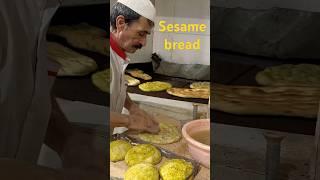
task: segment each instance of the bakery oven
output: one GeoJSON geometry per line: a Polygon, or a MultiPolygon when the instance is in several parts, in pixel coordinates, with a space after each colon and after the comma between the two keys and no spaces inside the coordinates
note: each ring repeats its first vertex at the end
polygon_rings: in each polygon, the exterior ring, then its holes
{"type": "MultiPolygon", "coordinates": [[[[58,75],[53,86],[53,92],[56,97],[71,101],[77,101],[102,106],[107,106],[109,103],[109,96],[107,91],[103,91],[99,89],[99,86],[95,86],[92,80],[93,73],[94,74],[110,67],[108,62],[109,56],[108,52],[109,32],[108,30],[107,32],[108,20],[109,1],[98,1],[91,0],[76,1],[68,0],[63,2],[62,6],[58,9],[53,18],[50,25],[47,36],[48,43],[58,43],[60,48],[67,48],[63,51],[57,50],[66,54],[54,54],[55,52],[49,49],[49,55],[54,56],[53,58],[67,59],[68,62],[62,62],[63,66],[67,66],[65,71],[58,75]],[[90,67],[80,67],[81,63],[90,63],[95,65],[90,67]],[[98,44],[94,47],[86,47],[86,43],[90,43],[92,40],[91,44],[98,44]],[[74,62],[80,59],[86,59],[90,62],[74,62]],[[88,31],[92,30],[92,37],[87,36],[86,30],[88,31]],[[72,50],[70,60],[68,56],[68,52],[72,50]],[[102,49],[97,46],[101,45],[102,49]],[[100,36],[97,38],[94,36],[100,36]]],[[[51,62],[58,63],[51,58],[51,62]]]]}
{"type": "MultiPolygon", "coordinates": [[[[252,129],[260,134],[255,136],[266,140],[265,170],[266,179],[277,179],[283,170],[279,163],[287,160],[282,150],[280,159],[280,142],[287,148],[289,140],[285,143],[282,139],[287,136],[291,137],[290,133],[308,135],[314,135],[320,97],[319,90],[320,77],[319,46],[319,38],[316,32],[319,30],[319,19],[318,6],[309,7],[305,6],[298,6],[296,1],[286,5],[291,7],[284,7],[284,1],[276,5],[272,3],[254,3],[249,0],[247,4],[228,3],[221,1],[211,7],[211,17],[213,24],[211,53],[214,58],[212,69],[211,115],[213,116],[212,121],[220,125],[226,125],[231,128],[236,126],[243,129],[243,138],[247,135],[245,131],[252,129]]],[[[248,147],[245,151],[251,148],[262,147],[255,141],[245,138],[246,143],[251,142],[252,147],[248,147]]],[[[289,146],[289,150],[299,149],[298,146],[289,146]]],[[[240,142],[241,137],[234,137],[236,141],[240,142]]],[[[301,166],[296,166],[297,170],[303,171],[301,166]]],[[[253,168],[249,171],[262,171],[253,168]]],[[[298,140],[290,143],[297,144],[298,140]]]]}
{"type": "MultiPolygon", "coordinates": [[[[212,38],[214,38],[211,52],[214,58],[212,78],[214,83],[225,85],[215,93],[214,84],[212,95],[218,97],[220,103],[229,104],[225,106],[218,103],[213,105],[211,110],[215,117],[215,122],[237,125],[273,130],[277,130],[296,133],[309,134],[314,134],[316,118],[319,96],[316,89],[300,88],[298,86],[309,86],[313,87],[319,84],[319,63],[320,52],[317,50],[320,45],[318,41],[319,39],[316,32],[320,27],[317,23],[319,19],[319,13],[315,12],[293,9],[280,8],[254,9],[227,7],[217,7],[211,7],[212,18],[214,25],[212,38]],[[242,109],[238,107],[230,101],[234,100],[241,104],[237,99],[231,99],[222,98],[221,91],[235,91],[228,95],[248,95],[248,98],[258,98],[261,102],[256,104],[269,103],[270,106],[266,105],[260,108],[250,107],[249,102],[242,104],[242,109]],[[268,93],[237,94],[235,88],[240,85],[243,86],[243,91],[259,91],[258,86],[263,89],[270,87],[281,91],[279,86],[289,86],[290,88],[282,91],[292,96],[279,95],[268,93]],[[271,107],[273,102],[275,107],[280,101],[283,105],[269,113],[265,110],[271,107]],[[272,98],[282,98],[278,102],[272,101],[272,98]],[[290,105],[290,109],[285,109],[286,103],[290,105]],[[266,100],[262,97],[270,96],[266,100]],[[298,111],[305,108],[304,112],[298,111]],[[310,92],[310,96],[304,95],[310,92]]],[[[212,103],[215,103],[213,97],[212,103]]],[[[245,100],[244,96],[241,100],[245,100]]]]}

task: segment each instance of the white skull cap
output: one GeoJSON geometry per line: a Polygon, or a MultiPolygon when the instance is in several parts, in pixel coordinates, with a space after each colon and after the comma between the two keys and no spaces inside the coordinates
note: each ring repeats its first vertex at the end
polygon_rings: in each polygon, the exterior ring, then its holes
{"type": "Polygon", "coordinates": [[[150,0],[119,0],[116,2],[118,2],[126,6],[142,16],[154,22],[155,21],[156,11],[154,6],[150,0]]]}

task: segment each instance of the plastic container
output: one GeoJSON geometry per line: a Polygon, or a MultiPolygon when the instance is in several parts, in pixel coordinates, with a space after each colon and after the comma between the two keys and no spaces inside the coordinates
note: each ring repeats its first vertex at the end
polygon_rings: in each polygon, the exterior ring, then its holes
{"type": "Polygon", "coordinates": [[[202,164],[204,166],[208,168],[210,168],[210,146],[202,143],[192,138],[192,135],[201,131],[210,131],[210,119],[201,119],[197,120],[194,120],[187,123],[183,126],[182,130],[182,134],[186,141],[187,142],[188,150],[193,158],[195,160],[202,164]]]}

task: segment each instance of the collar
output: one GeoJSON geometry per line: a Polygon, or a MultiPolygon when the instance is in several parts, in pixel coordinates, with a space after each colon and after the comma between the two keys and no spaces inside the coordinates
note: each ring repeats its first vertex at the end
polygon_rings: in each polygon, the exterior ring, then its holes
{"type": "Polygon", "coordinates": [[[110,46],[112,49],[112,50],[116,52],[118,56],[120,56],[122,59],[127,60],[127,56],[125,52],[119,47],[117,43],[114,39],[113,35],[111,33],[110,35],[110,46]]]}

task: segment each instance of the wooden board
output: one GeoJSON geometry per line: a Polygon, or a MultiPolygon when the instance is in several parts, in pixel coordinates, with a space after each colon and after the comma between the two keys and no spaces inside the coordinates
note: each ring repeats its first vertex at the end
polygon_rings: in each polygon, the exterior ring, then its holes
{"type": "MultiPolygon", "coordinates": [[[[189,152],[188,151],[186,142],[183,137],[181,140],[175,143],[164,145],[158,145],[158,146],[168,150],[177,154],[191,159],[192,158],[189,152]]],[[[117,163],[110,162],[110,176],[112,177],[123,178],[124,174],[128,167],[127,166],[124,161],[119,161],[121,162],[115,162],[117,163]]],[[[156,114],[152,114],[158,122],[165,122],[169,123],[174,124],[181,129],[182,126],[180,121],[167,117],[163,115],[156,114]]],[[[195,180],[209,180],[210,178],[210,169],[209,169],[202,166],[201,165],[199,173],[197,175],[194,179],[195,180]]],[[[156,166],[159,167],[166,159],[167,158],[163,158],[161,162],[156,166]]],[[[135,137],[137,136],[133,135],[131,136],[135,137]]]]}

